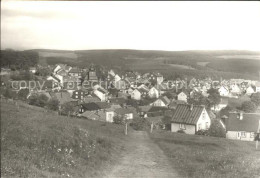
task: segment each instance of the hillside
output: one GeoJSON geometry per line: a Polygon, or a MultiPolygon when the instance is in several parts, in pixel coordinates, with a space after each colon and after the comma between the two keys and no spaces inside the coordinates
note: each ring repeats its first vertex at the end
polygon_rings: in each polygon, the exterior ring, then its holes
{"type": "Polygon", "coordinates": [[[20,106],[19,110],[13,103],[8,103],[1,101],[1,177],[89,177],[101,177],[106,169],[120,158],[120,154],[123,150],[125,143],[128,139],[124,134],[123,127],[118,125],[94,121],[84,120],[59,116],[53,113],[47,113],[40,110],[35,110],[20,106]]]}

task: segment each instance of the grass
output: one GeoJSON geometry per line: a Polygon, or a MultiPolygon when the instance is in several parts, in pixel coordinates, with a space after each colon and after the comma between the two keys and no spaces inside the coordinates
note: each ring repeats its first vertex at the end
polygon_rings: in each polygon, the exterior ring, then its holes
{"type": "Polygon", "coordinates": [[[238,141],[221,138],[209,137],[195,135],[190,135],[174,133],[163,131],[156,131],[149,135],[155,143],[163,150],[165,154],[169,159],[173,167],[181,176],[185,177],[200,178],[205,177],[228,178],[230,177],[237,178],[241,177],[246,178],[260,178],[260,149],[255,151],[255,143],[253,142],[238,141]]]}
{"type": "Polygon", "coordinates": [[[118,125],[95,121],[64,117],[53,114],[21,107],[19,109],[13,104],[1,102],[1,176],[4,177],[88,177],[100,177],[104,175],[109,166],[117,162],[123,150],[128,137],[124,135],[124,128],[118,125]]]}

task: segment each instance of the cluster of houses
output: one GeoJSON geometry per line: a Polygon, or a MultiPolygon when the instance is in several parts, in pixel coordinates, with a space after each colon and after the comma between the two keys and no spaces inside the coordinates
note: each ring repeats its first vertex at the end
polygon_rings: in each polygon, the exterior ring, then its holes
{"type": "MultiPolygon", "coordinates": [[[[214,81],[209,78],[203,80],[191,79],[189,82],[182,80],[175,81],[165,80],[162,74],[155,72],[142,74],[134,71],[128,71],[123,74],[118,74],[113,70],[108,71],[106,79],[102,82],[98,76],[93,64],[87,69],[83,69],[76,67],[72,67],[65,64],[56,64],[52,70],[52,74],[44,79],[37,81],[34,88],[30,90],[28,97],[34,94],[44,94],[49,98],[57,99],[61,105],[68,103],[72,104],[74,108],[71,114],[80,117],[108,122],[114,122],[114,117],[117,116],[130,120],[136,117],[150,118],[154,122],[159,121],[166,116],[171,118],[171,132],[177,132],[181,130],[188,134],[194,134],[200,130],[208,130],[215,116],[213,112],[207,110],[203,105],[192,105],[188,104],[188,99],[193,97],[196,91],[205,96],[209,96],[207,92],[210,88],[217,88],[222,98],[220,104],[211,109],[217,112],[228,105],[228,98],[232,97],[237,98],[243,95],[251,95],[260,91],[260,82],[251,80],[235,79],[218,81],[214,81]],[[149,102],[144,105],[135,107],[128,103],[129,100],[133,100],[139,103],[147,98],[149,102]],[[168,97],[167,93],[171,93],[171,97],[168,97]]],[[[230,113],[230,116],[220,121],[227,132],[227,138],[245,140],[254,140],[256,134],[259,130],[260,115],[256,113],[230,113]]],[[[18,91],[30,87],[30,81],[24,81],[24,85],[20,85],[14,88],[18,91]]],[[[36,73],[37,68],[30,68],[31,73],[36,73]]]]}

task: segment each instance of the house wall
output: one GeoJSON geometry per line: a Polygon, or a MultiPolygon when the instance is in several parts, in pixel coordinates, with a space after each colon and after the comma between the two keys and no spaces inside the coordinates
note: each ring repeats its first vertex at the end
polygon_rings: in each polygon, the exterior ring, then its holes
{"type": "Polygon", "coordinates": [[[201,130],[206,130],[210,127],[211,123],[211,120],[205,108],[204,108],[200,116],[196,125],[196,131],[201,130]],[[207,128],[207,124],[208,122],[208,126],[207,128]]]}
{"type": "Polygon", "coordinates": [[[231,139],[237,140],[248,141],[254,141],[254,137],[251,137],[251,132],[245,132],[245,137],[242,137],[241,135],[241,131],[227,131],[226,136],[226,138],[231,139]]]}
{"type": "Polygon", "coordinates": [[[260,92],[260,87],[256,87],[256,92],[260,92]]]}
{"type": "Polygon", "coordinates": [[[101,92],[97,90],[96,91],[95,89],[94,94],[98,96],[98,98],[102,101],[106,101],[106,99],[105,94],[104,94],[101,92]]]}
{"type": "Polygon", "coordinates": [[[140,100],[141,99],[141,95],[140,92],[136,91],[133,91],[131,94],[131,98],[136,100],[140,100]]]}
{"type": "Polygon", "coordinates": [[[166,106],[164,102],[163,103],[161,99],[159,99],[157,100],[152,104],[155,106],[160,106],[162,107],[166,106]]]}
{"type": "Polygon", "coordinates": [[[115,115],[116,114],[112,111],[107,111],[106,114],[106,121],[109,122],[113,122],[114,121],[113,118],[115,115]]]}
{"type": "MultiPolygon", "coordinates": [[[[195,125],[191,125],[183,124],[185,125],[185,129],[183,129],[186,134],[193,134],[194,136],[195,132],[195,125]]],[[[180,124],[178,123],[171,123],[171,132],[177,132],[179,130],[183,130],[180,128],[180,124]]]]}
{"type": "Polygon", "coordinates": [[[178,95],[178,99],[177,97],[178,100],[187,102],[187,95],[183,93],[181,93],[178,95]]]}

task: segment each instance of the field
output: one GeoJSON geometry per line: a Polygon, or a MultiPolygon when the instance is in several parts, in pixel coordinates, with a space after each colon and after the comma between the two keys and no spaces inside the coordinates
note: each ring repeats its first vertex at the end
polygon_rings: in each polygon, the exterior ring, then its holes
{"type": "Polygon", "coordinates": [[[229,140],[222,138],[218,138],[202,136],[194,136],[174,133],[162,131],[157,131],[150,134],[151,139],[162,149],[171,162],[173,169],[176,169],[181,176],[185,177],[200,178],[204,177],[225,178],[260,178],[260,149],[255,150],[255,142],[248,142],[229,140]]]}
{"type": "Polygon", "coordinates": [[[125,142],[130,138],[124,135],[123,127],[118,125],[101,122],[78,119],[59,116],[56,114],[33,109],[22,105],[18,108],[12,103],[7,103],[3,101],[1,103],[1,177],[89,177],[100,177],[105,174],[104,172],[109,169],[111,165],[117,162],[124,149],[125,142]]]}

